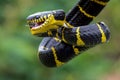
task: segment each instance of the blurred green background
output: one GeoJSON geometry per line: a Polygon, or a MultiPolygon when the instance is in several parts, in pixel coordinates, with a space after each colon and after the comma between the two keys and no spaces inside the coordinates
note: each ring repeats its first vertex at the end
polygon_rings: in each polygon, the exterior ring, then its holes
{"type": "Polygon", "coordinates": [[[30,32],[28,27],[26,27],[26,17],[31,14],[40,11],[52,10],[59,9],[64,9],[65,11],[66,12],[76,4],[78,0],[26,0],[0,0],[0,80],[120,80],[120,41],[120,9],[120,0],[111,0],[107,6],[99,15],[93,22],[103,21],[109,26],[111,33],[111,37],[110,41],[106,44],[102,44],[95,47],[87,51],[70,61],[64,65],[58,68],[48,68],[41,64],[38,58],[38,54],[37,52],[39,44],[40,43],[42,38],[40,38],[33,36],[30,32]]]}

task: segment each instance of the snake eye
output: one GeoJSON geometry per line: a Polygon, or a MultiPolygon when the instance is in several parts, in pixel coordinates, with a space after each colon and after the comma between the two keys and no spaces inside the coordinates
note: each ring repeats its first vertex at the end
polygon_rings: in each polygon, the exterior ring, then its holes
{"type": "Polygon", "coordinates": [[[35,18],[38,19],[41,17],[37,15],[35,18]]]}

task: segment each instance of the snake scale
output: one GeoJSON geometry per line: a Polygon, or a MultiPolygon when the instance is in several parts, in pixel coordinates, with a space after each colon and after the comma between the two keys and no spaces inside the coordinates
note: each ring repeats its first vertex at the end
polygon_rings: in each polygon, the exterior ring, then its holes
{"type": "Polygon", "coordinates": [[[88,49],[93,47],[97,45],[98,44],[108,42],[110,37],[110,33],[109,29],[105,23],[103,22],[98,22],[93,24],[89,24],[101,11],[107,4],[110,1],[108,0],[79,0],[77,4],[66,14],[65,13],[63,9],[49,11],[39,12],[32,14],[27,17],[27,24],[29,25],[31,33],[36,36],[40,37],[44,37],[39,46],[38,52],[40,61],[46,66],[49,67],[58,67],[62,65],[70,60],[74,57],[87,50],[88,49]]]}

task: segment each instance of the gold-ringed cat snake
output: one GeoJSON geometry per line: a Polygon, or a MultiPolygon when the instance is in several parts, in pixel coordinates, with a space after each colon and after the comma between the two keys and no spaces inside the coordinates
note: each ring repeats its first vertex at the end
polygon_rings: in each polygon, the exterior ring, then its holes
{"type": "Polygon", "coordinates": [[[50,11],[38,12],[28,16],[27,18],[27,22],[30,27],[30,30],[32,34],[37,36],[40,37],[44,37],[39,46],[38,53],[39,51],[39,58],[40,60],[45,66],[50,67],[56,67],[60,66],[65,63],[72,59],[74,57],[78,55],[82,52],[97,45],[98,44],[108,42],[108,41],[110,37],[110,33],[109,28],[105,24],[104,22],[100,22],[93,24],[89,24],[101,11],[106,5],[107,4],[109,0],[79,0],[77,4],[66,14],[65,13],[63,10],[56,10],[50,11]]]}

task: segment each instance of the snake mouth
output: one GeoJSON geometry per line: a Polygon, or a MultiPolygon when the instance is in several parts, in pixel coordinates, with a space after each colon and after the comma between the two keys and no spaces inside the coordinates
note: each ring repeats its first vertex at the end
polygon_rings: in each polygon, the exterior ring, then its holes
{"type": "Polygon", "coordinates": [[[28,23],[30,27],[30,29],[36,29],[42,27],[41,25],[44,24],[45,21],[41,21],[37,22],[32,22],[28,23]]]}
{"type": "Polygon", "coordinates": [[[38,13],[33,14],[27,17],[27,24],[29,25],[30,29],[38,29],[44,26],[46,26],[47,23],[48,25],[48,20],[51,14],[45,14],[44,12],[44,16],[42,12],[38,12],[38,13]]]}

